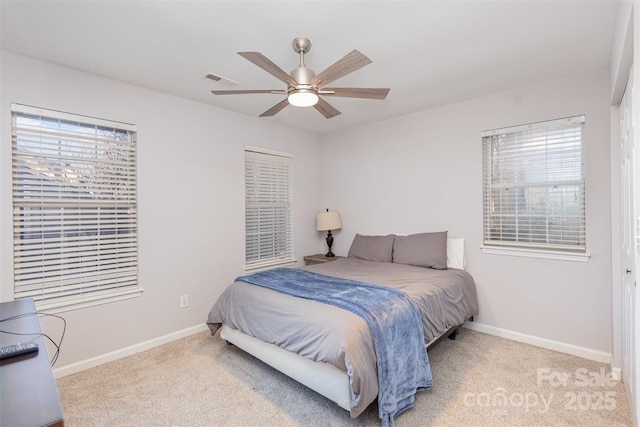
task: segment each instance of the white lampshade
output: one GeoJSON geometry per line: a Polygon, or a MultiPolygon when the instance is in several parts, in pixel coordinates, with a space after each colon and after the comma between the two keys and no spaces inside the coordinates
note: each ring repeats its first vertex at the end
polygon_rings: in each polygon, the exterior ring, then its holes
{"type": "Polygon", "coordinates": [[[317,215],[317,231],[337,230],[342,228],[341,219],[339,211],[333,210],[334,211],[319,212],[317,215]]]}
{"type": "Polygon", "coordinates": [[[288,95],[288,100],[290,104],[299,107],[307,107],[315,105],[318,101],[318,96],[313,90],[303,89],[296,89],[298,90],[291,91],[288,95]]]}

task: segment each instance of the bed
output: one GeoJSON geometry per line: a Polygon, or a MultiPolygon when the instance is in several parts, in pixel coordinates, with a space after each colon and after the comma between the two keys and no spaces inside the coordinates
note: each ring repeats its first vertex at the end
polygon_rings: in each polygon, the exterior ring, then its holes
{"type": "MultiPolygon", "coordinates": [[[[212,335],[219,331],[222,338],[331,400],[357,418],[377,397],[383,425],[393,425],[394,418],[412,405],[415,391],[429,387],[422,378],[408,402],[397,410],[385,411],[379,397],[388,387],[378,380],[383,378],[383,358],[379,351],[380,339],[368,320],[352,310],[281,292],[277,287],[270,288],[250,282],[257,273],[238,279],[228,287],[212,307],[207,320],[212,335]]],[[[462,239],[448,239],[445,232],[409,235],[365,236],[357,234],[346,258],[296,269],[278,269],[268,272],[276,282],[281,273],[294,274],[296,283],[302,280],[322,282],[322,288],[336,280],[336,286],[359,284],[387,290],[411,299],[419,316],[419,326],[410,329],[419,331],[421,347],[429,348],[444,337],[453,333],[466,321],[479,313],[474,280],[464,269],[464,243],[462,239]]],[[[397,342],[393,346],[402,358],[414,352],[397,342]]],[[[404,361],[390,366],[403,365],[409,363],[404,361]]],[[[360,298],[350,295],[349,301],[360,298]]],[[[395,372],[384,374],[393,378],[395,372]]]]}

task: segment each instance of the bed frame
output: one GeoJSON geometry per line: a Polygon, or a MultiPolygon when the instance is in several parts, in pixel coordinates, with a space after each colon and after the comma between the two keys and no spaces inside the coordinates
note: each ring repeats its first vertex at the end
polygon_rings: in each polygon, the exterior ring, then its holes
{"type": "MultiPolygon", "coordinates": [[[[346,373],[332,365],[324,362],[317,362],[281,348],[273,344],[267,343],[223,324],[220,330],[220,337],[225,340],[228,344],[236,346],[279,371],[334,402],[343,409],[350,411],[349,379],[346,373]]],[[[445,338],[455,340],[460,325],[450,327],[441,335],[431,340],[426,347],[428,351],[445,338]]],[[[472,316],[469,320],[474,321],[472,316]]]]}

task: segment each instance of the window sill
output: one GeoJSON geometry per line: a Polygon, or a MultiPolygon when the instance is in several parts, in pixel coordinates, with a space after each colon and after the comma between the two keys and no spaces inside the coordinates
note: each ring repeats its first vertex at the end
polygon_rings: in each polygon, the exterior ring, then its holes
{"type": "Polygon", "coordinates": [[[581,262],[588,262],[590,255],[589,253],[578,253],[559,251],[524,248],[501,247],[491,246],[481,246],[481,249],[484,254],[488,254],[514,256],[533,258],[549,259],[566,261],[581,262]]]}

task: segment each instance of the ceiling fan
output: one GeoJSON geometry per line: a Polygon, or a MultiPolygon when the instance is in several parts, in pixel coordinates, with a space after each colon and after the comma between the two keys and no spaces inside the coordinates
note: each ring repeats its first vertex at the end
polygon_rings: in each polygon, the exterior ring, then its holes
{"type": "Polygon", "coordinates": [[[311,49],[311,42],[306,38],[294,38],[293,43],[293,48],[295,52],[300,54],[300,63],[298,67],[288,74],[259,52],[238,52],[238,54],[287,84],[287,90],[232,90],[212,91],[214,95],[254,94],[264,93],[288,95],[286,98],[260,115],[260,117],[274,116],[289,104],[300,107],[307,107],[312,106],[328,119],[329,119],[342,113],[320,96],[328,96],[373,99],[385,99],[390,89],[386,88],[330,88],[326,85],[346,75],[359,69],[372,62],[371,60],[357,50],[352,51],[317,75],[304,64],[304,55],[311,49]]]}

